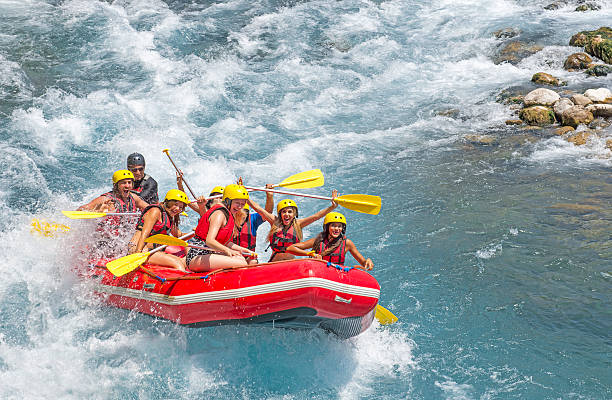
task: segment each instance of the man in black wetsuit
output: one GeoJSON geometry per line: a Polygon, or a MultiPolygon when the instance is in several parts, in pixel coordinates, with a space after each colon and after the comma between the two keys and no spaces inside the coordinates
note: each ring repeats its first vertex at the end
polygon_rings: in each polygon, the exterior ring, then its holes
{"type": "Polygon", "coordinates": [[[142,154],[138,153],[131,153],[127,159],[127,167],[134,175],[134,182],[132,191],[140,197],[146,202],[150,204],[154,204],[158,203],[158,191],[157,182],[150,176],[144,173],[145,165],[145,160],[142,154]]]}

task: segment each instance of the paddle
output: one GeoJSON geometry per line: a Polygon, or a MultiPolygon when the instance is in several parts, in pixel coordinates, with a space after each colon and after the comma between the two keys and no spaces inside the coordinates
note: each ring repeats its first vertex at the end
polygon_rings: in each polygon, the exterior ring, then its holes
{"type": "Polygon", "coordinates": [[[398,321],[398,318],[391,312],[379,304],[377,304],[376,308],[375,317],[381,325],[389,325],[394,323],[398,321]]]}
{"type": "Polygon", "coordinates": [[[57,233],[67,233],[70,229],[70,227],[63,224],[53,222],[49,222],[35,218],[31,222],[31,233],[36,234],[47,237],[50,237],[57,233]]]}
{"type": "Polygon", "coordinates": [[[194,199],[197,199],[197,197],[192,190],[184,178],[182,171],[180,171],[174,162],[169,154],[169,149],[165,149],[161,152],[165,153],[174,167],[176,171],[181,177],[183,182],[187,187],[194,199]]]}
{"type": "Polygon", "coordinates": [[[61,211],[64,215],[71,219],[90,219],[103,217],[108,216],[137,216],[141,213],[128,213],[106,212],[79,211],[61,211]]]}
{"type": "Polygon", "coordinates": [[[381,206],[381,198],[377,196],[362,194],[351,194],[340,196],[334,199],[331,197],[322,196],[289,192],[263,188],[257,188],[245,186],[248,190],[263,191],[267,191],[275,193],[319,199],[326,200],[334,200],[337,204],[354,211],[369,214],[376,215],[380,212],[381,206]]]}
{"type": "MultiPolygon", "coordinates": [[[[142,253],[136,253],[125,256],[111,261],[106,264],[107,269],[116,276],[119,277],[128,273],[134,270],[147,261],[150,255],[158,251],[162,250],[166,247],[165,245],[156,248],[150,251],[142,253]]],[[[186,238],[193,234],[191,231],[190,233],[183,235],[180,239],[186,238]]]]}
{"type": "Polygon", "coordinates": [[[312,169],[314,170],[305,171],[291,176],[285,179],[281,182],[277,184],[273,185],[273,187],[283,187],[293,189],[299,189],[319,187],[324,185],[324,178],[321,169],[312,169]]]}

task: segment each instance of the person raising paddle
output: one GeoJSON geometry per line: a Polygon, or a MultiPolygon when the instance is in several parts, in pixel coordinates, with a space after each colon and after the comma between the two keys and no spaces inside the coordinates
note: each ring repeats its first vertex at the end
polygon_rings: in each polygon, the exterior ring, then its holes
{"type": "Polygon", "coordinates": [[[296,202],[290,199],[285,199],[280,201],[277,206],[277,216],[272,215],[255,202],[249,199],[249,205],[267,221],[272,225],[268,236],[270,247],[273,252],[268,262],[286,260],[295,258],[294,255],[287,253],[286,249],[291,245],[302,241],[303,237],[302,232],[303,228],[322,218],[328,213],[334,210],[338,205],[334,200],[338,195],[337,190],[332,190],[332,205],[308,217],[302,218],[298,218],[298,208],[296,202]]]}
{"type": "MultiPolygon", "coordinates": [[[[176,189],[168,191],[162,204],[154,204],[149,206],[144,209],[136,225],[136,231],[132,237],[128,246],[130,254],[141,252],[145,249],[150,251],[153,247],[153,243],[145,243],[145,239],[156,234],[172,235],[176,237],[183,236],[178,227],[179,221],[179,216],[184,210],[186,205],[190,202],[187,195],[183,192],[176,189]]],[[[185,259],[160,251],[152,254],[147,261],[153,264],[174,268],[184,272],[186,269],[185,259]]]]}
{"type": "Polygon", "coordinates": [[[248,192],[243,186],[232,184],[225,187],[222,202],[213,206],[201,217],[195,230],[195,236],[189,240],[190,246],[186,259],[188,269],[194,272],[204,272],[216,269],[230,267],[242,267],[248,265],[241,253],[252,253],[249,249],[244,248],[231,242],[235,226],[235,217],[244,207],[249,196],[248,192]]]}
{"type": "Polygon", "coordinates": [[[295,255],[302,256],[309,256],[313,258],[326,260],[335,264],[344,265],[346,252],[349,251],[354,258],[363,266],[365,270],[370,270],[375,266],[370,258],[365,258],[358,250],[352,241],[345,236],[347,223],[344,215],[338,212],[331,212],[325,216],[323,223],[323,231],[315,237],[303,242],[289,246],[286,251],[295,255]],[[306,249],[313,249],[307,252],[306,249]]]}

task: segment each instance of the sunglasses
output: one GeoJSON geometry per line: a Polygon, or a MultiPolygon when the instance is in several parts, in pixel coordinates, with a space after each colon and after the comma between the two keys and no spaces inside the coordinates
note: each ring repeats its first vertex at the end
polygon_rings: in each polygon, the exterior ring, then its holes
{"type": "Polygon", "coordinates": [[[132,172],[140,172],[144,171],[144,167],[140,167],[138,168],[130,168],[128,169],[132,172]]]}

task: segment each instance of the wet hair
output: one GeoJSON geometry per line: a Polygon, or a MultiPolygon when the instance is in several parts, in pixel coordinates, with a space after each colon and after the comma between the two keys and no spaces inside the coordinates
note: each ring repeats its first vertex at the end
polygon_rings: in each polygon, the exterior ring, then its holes
{"type": "MultiPolygon", "coordinates": [[[[330,237],[329,232],[329,226],[332,224],[326,224],[324,231],[320,232],[315,238],[312,248],[315,252],[318,252],[321,243],[326,240],[329,240],[330,237]]],[[[341,244],[344,237],[344,230],[338,237],[334,239],[329,243],[329,247],[319,254],[322,256],[326,256],[333,253],[341,244]]]]}

